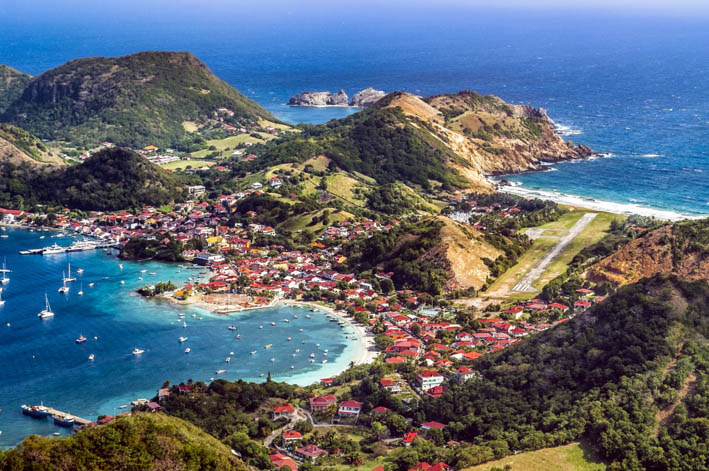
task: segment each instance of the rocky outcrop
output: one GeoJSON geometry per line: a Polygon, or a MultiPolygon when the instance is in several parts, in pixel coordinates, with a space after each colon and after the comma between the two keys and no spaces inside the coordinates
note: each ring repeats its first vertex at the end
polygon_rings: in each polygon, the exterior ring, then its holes
{"type": "Polygon", "coordinates": [[[370,87],[354,94],[351,100],[350,105],[354,107],[359,107],[363,108],[371,106],[386,95],[385,91],[376,90],[370,87]]]}
{"type": "Polygon", "coordinates": [[[293,106],[308,106],[312,107],[335,106],[349,106],[349,97],[342,89],[337,93],[332,93],[328,91],[318,91],[304,92],[296,95],[289,100],[288,105],[293,106]]]}
{"type": "Polygon", "coordinates": [[[588,279],[598,283],[607,281],[619,286],[634,283],[644,278],[660,274],[672,274],[687,280],[709,280],[709,245],[706,237],[709,220],[698,220],[678,223],[661,227],[645,234],[621,247],[617,251],[592,266],[585,275],[588,279]]]}

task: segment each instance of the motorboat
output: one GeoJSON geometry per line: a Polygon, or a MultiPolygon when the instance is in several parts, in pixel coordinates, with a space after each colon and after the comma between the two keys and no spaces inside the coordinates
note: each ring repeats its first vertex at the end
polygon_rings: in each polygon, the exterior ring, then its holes
{"type": "Polygon", "coordinates": [[[241,335],[239,334],[238,333],[236,338],[238,339],[241,339],[241,335]]]}
{"type": "Polygon", "coordinates": [[[140,355],[145,352],[144,351],[143,349],[135,348],[134,349],[132,352],[132,354],[138,356],[136,355],[140,355]]]}
{"type": "Polygon", "coordinates": [[[228,328],[228,330],[232,331],[236,331],[237,330],[237,326],[233,325],[230,325],[228,328]]]}
{"type": "Polygon", "coordinates": [[[123,264],[119,264],[118,267],[119,265],[119,269],[123,269],[123,264]]]}
{"type": "Polygon", "coordinates": [[[41,311],[38,315],[38,317],[42,319],[47,318],[53,317],[54,315],[53,311],[52,311],[49,303],[47,294],[45,292],[45,309],[41,311]]]}
{"type": "Polygon", "coordinates": [[[311,319],[311,314],[310,316],[309,314],[305,316],[307,319],[311,319]]]}
{"type": "Polygon", "coordinates": [[[39,406],[32,406],[22,405],[21,408],[23,414],[36,418],[42,418],[46,417],[50,415],[50,413],[47,408],[41,405],[39,406]]]}
{"type": "Polygon", "coordinates": [[[293,338],[289,337],[288,336],[287,341],[291,341],[292,339],[293,338]]]}
{"type": "Polygon", "coordinates": [[[275,358],[273,356],[270,360],[271,362],[275,362],[275,358]]]}
{"type": "Polygon", "coordinates": [[[256,351],[251,351],[250,353],[251,355],[255,355],[256,351]]]}
{"type": "Polygon", "coordinates": [[[84,273],[84,269],[83,268],[79,268],[76,270],[77,274],[82,275],[84,273]]]}
{"type": "Polygon", "coordinates": [[[264,349],[270,349],[272,346],[272,344],[268,344],[264,346],[264,349]]]}
{"type": "Polygon", "coordinates": [[[181,336],[180,338],[179,336],[178,342],[181,343],[182,343],[188,340],[188,337],[181,336]]]}
{"type": "Polygon", "coordinates": [[[271,325],[274,326],[277,324],[275,322],[271,322],[271,325]]]}
{"type": "Polygon", "coordinates": [[[263,329],[263,325],[259,325],[259,329],[263,329]]]}
{"type": "Polygon", "coordinates": [[[82,284],[80,289],[77,294],[77,295],[82,296],[83,296],[84,292],[83,291],[83,284],[82,284]]]}
{"type": "Polygon", "coordinates": [[[87,340],[85,336],[84,337],[83,335],[84,334],[80,335],[80,337],[75,340],[75,343],[79,344],[83,343],[87,340]]]}
{"type": "Polygon", "coordinates": [[[183,326],[181,327],[186,328],[187,326],[186,322],[183,322],[183,326]]]}
{"type": "Polygon", "coordinates": [[[75,425],[75,421],[73,417],[71,416],[62,415],[56,414],[52,414],[52,418],[55,424],[60,426],[63,427],[72,427],[75,425]]]}
{"type": "Polygon", "coordinates": [[[303,332],[305,330],[301,328],[300,327],[299,332],[303,332]]]}
{"type": "Polygon", "coordinates": [[[216,374],[222,374],[226,372],[226,370],[224,369],[220,369],[216,371],[216,374]]]}
{"type": "Polygon", "coordinates": [[[188,348],[186,348],[184,352],[187,354],[188,352],[189,354],[191,350],[188,346],[188,348]]]}
{"type": "Polygon", "coordinates": [[[125,281],[123,280],[121,280],[120,283],[121,285],[125,285],[125,281]]]}
{"type": "Polygon", "coordinates": [[[225,360],[226,363],[229,363],[231,361],[231,357],[227,357],[225,360]]]}
{"type": "Polygon", "coordinates": [[[91,282],[88,286],[90,287],[94,287],[95,283],[91,282]]]}
{"type": "Polygon", "coordinates": [[[328,361],[329,360],[325,359],[320,363],[324,364],[328,362],[328,361]]]}

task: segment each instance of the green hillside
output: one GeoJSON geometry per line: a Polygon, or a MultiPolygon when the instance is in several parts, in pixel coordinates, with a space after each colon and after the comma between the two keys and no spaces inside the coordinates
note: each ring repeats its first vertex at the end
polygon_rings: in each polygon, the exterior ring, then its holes
{"type": "Polygon", "coordinates": [[[424,402],[425,419],[449,423],[456,439],[470,441],[476,446],[469,449],[463,463],[471,465],[520,450],[525,451],[560,445],[584,438],[613,469],[706,470],[709,456],[709,348],[706,343],[709,338],[709,286],[705,281],[687,282],[657,277],[626,287],[587,313],[499,353],[481,358],[474,367],[485,378],[454,387],[440,399],[424,402]],[[673,412],[658,425],[658,412],[674,404],[673,412]],[[677,392],[692,379],[694,383],[682,393],[677,392]]]}
{"type": "Polygon", "coordinates": [[[32,435],[15,449],[0,453],[0,470],[14,471],[33,470],[51,471],[63,470],[104,471],[149,471],[154,470],[215,471],[245,471],[245,464],[232,455],[229,448],[196,427],[179,419],[160,414],[137,414],[131,417],[119,418],[105,425],[86,429],[73,436],[59,439],[32,435]]]}
{"type": "Polygon", "coordinates": [[[63,205],[73,209],[92,210],[114,210],[139,207],[147,204],[157,206],[163,205],[184,197],[185,188],[180,177],[160,168],[133,152],[119,148],[102,150],[79,165],[68,167],[61,167],[46,171],[39,171],[27,165],[15,165],[6,161],[0,168],[0,205],[19,207],[29,207],[36,204],[63,205]]]}
{"type": "Polygon", "coordinates": [[[143,52],[136,54],[114,58],[99,57],[73,60],[32,79],[19,97],[8,108],[0,120],[11,122],[26,128],[41,138],[68,141],[84,147],[93,147],[104,141],[135,148],[147,145],[174,146],[191,140],[183,125],[183,121],[200,121],[213,117],[218,108],[225,107],[234,112],[234,116],[227,119],[234,125],[251,127],[257,123],[258,118],[274,119],[268,112],[217,77],[200,61],[190,53],[162,52],[143,52]]]}
{"type": "Polygon", "coordinates": [[[349,172],[355,171],[373,178],[381,185],[398,181],[414,184],[430,190],[433,182],[437,182],[447,189],[466,186],[467,182],[457,171],[449,166],[452,161],[460,165],[467,165],[464,161],[427,131],[424,123],[404,114],[400,109],[376,107],[323,125],[304,126],[301,133],[288,136],[265,145],[263,149],[254,150],[261,156],[250,167],[261,168],[285,163],[302,162],[319,155],[325,155],[332,160],[331,165],[349,172]]]}
{"type": "Polygon", "coordinates": [[[4,113],[5,111],[11,103],[21,96],[31,77],[8,66],[0,64],[0,114],[4,113]]]}

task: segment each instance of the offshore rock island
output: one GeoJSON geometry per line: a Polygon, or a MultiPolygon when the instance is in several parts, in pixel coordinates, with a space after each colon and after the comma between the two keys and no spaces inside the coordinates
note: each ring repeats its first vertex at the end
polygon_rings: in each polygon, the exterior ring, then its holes
{"type": "Polygon", "coordinates": [[[319,91],[303,92],[294,96],[289,100],[288,105],[292,106],[313,107],[349,107],[365,108],[371,106],[386,95],[385,91],[376,90],[370,87],[354,94],[351,100],[348,101],[349,97],[345,91],[341,89],[338,93],[333,93],[326,91],[319,91]]]}

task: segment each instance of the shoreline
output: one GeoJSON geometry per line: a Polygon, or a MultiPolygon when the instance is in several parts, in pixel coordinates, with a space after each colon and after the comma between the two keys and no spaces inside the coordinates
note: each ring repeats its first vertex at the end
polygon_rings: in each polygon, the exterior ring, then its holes
{"type": "MultiPolygon", "coordinates": [[[[709,216],[709,215],[694,215],[681,213],[677,211],[642,206],[634,203],[623,203],[603,200],[577,195],[561,193],[554,190],[525,189],[522,185],[500,185],[497,181],[488,176],[488,181],[493,184],[498,192],[511,194],[527,198],[534,198],[552,201],[556,203],[597,212],[603,212],[627,216],[638,215],[673,222],[684,220],[701,219],[709,216]]],[[[496,175],[495,179],[506,179],[516,174],[496,175]]]]}

